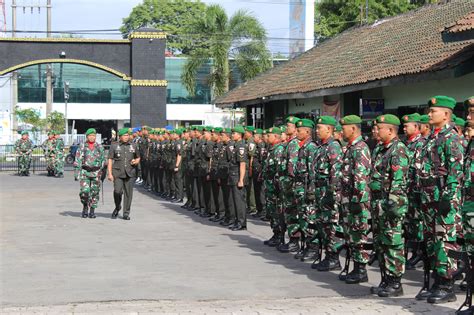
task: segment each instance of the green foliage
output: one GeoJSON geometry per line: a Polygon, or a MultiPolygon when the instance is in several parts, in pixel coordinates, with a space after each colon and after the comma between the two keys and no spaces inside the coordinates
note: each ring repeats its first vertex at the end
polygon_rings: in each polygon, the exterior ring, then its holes
{"type": "MultiPolygon", "coordinates": [[[[365,22],[365,12],[366,0],[323,0],[316,4],[315,13],[315,36],[319,42],[334,36],[353,26],[361,24],[365,22]]],[[[425,4],[436,2],[436,0],[369,0],[369,8],[368,23],[372,23],[383,18],[400,14],[416,8],[425,4]]]]}
{"type": "Polygon", "coordinates": [[[65,133],[65,118],[64,114],[56,111],[52,111],[46,118],[48,129],[53,130],[55,130],[61,133],[65,133]]]}
{"type": "Polygon", "coordinates": [[[271,57],[266,45],[266,32],[264,27],[255,17],[245,10],[238,10],[230,19],[221,5],[209,5],[206,10],[205,15],[190,25],[189,32],[193,34],[196,41],[206,43],[207,47],[203,46],[198,49],[192,51],[186,64],[181,78],[186,88],[191,95],[195,94],[196,76],[197,72],[206,60],[212,59],[213,68],[207,80],[212,88],[213,97],[219,97],[228,91],[230,74],[229,63],[229,58],[234,58],[239,73],[244,81],[252,78],[271,67],[271,57]]]}
{"type": "Polygon", "coordinates": [[[159,30],[167,32],[169,35],[167,39],[167,47],[173,54],[180,53],[186,55],[203,45],[201,43],[194,41],[192,34],[187,33],[190,25],[204,16],[206,5],[198,0],[197,1],[181,0],[145,0],[140,4],[135,6],[129,16],[123,19],[123,24],[120,29],[125,37],[132,31],[142,27],[153,27],[159,30]]]}
{"type": "Polygon", "coordinates": [[[37,132],[49,130],[56,130],[62,133],[65,131],[65,119],[64,114],[56,111],[51,112],[45,119],[41,118],[39,111],[35,110],[31,108],[23,109],[19,109],[17,108],[14,113],[15,113],[16,117],[19,122],[32,125],[32,131],[37,132]]]}

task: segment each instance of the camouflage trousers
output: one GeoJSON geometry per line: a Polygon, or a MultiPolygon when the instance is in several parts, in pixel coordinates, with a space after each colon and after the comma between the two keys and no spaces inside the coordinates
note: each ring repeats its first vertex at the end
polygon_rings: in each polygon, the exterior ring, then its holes
{"type": "Polygon", "coordinates": [[[318,206],[317,207],[319,212],[318,217],[318,232],[321,236],[322,244],[327,253],[337,253],[343,244],[343,243],[336,235],[337,231],[342,232],[342,230],[339,224],[339,211],[335,203],[322,203],[318,202],[318,206]]]}
{"type": "Polygon", "coordinates": [[[406,233],[407,240],[415,242],[423,242],[423,219],[421,209],[421,202],[415,198],[409,198],[409,204],[407,213],[405,219],[404,225],[406,233]]]}
{"type": "Polygon", "coordinates": [[[100,179],[96,178],[80,177],[80,190],[79,194],[81,202],[84,206],[90,207],[91,210],[97,208],[99,199],[100,186],[101,184],[100,179]]]}
{"type": "Polygon", "coordinates": [[[18,157],[18,172],[21,174],[25,174],[29,173],[29,171],[31,163],[31,155],[29,154],[20,154],[18,157]]]}
{"type": "Polygon", "coordinates": [[[298,200],[297,193],[301,194],[301,188],[299,192],[295,188],[293,182],[290,178],[286,177],[285,176],[285,180],[280,180],[280,184],[282,185],[282,206],[284,210],[284,219],[287,229],[289,237],[300,237],[301,235],[300,230],[297,204],[298,200]]]}
{"type": "Polygon", "coordinates": [[[353,260],[356,262],[366,264],[369,260],[369,251],[365,248],[368,241],[369,226],[368,222],[369,216],[369,207],[368,203],[362,203],[362,211],[359,213],[353,213],[349,211],[349,204],[342,205],[342,210],[341,214],[343,219],[343,227],[345,238],[351,249],[353,260]]]}
{"type": "Polygon", "coordinates": [[[438,211],[436,203],[422,203],[423,219],[425,234],[424,234],[431,270],[435,271],[440,276],[444,278],[451,279],[453,274],[457,269],[457,263],[455,259],[448,256],[449,250],[459,250],[456,241],[457,234],[456,231],[456,211],[453,209],[445,215],[441,215],[438,211]]]}
{"type": "Polygon", "coordinates": [[[264,193],[265,191],[265,212],[267,217],[270,218],[270,225],[273,232],[275,233],[280,231],[279,213],[278,206],[278,193],[273,180],[265,180],[264,184],[265,186],[264,193]]]}
{"type": "Polygon", "coordinates": [[[474,200],[465,200],[461,211],[462,217],[462,222],[464,238],[465,242],[464,246],[464,250],[470,254],[471,256],[474,255],[474,200]]]}
{"type": "Polygon", "coordinates": [[[60,154],[56,156],[54,160],[54,165],[53,167],[55,174],[63,174],[64,172],[64,162],[65,164],[64,155],[62,154],[60,154]]]}
{"type": "Polygon", "coordinates": [[[47,156],[45,157],[46,161],[46,168],[48,172],[54,172],[55,170],[55,161],[56,161],[54,157],[52,156],[47,156]]]}

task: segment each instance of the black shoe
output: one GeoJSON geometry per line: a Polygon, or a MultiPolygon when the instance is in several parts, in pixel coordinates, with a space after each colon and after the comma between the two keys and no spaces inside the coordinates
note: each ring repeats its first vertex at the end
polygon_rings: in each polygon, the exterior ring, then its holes
{"type": "Polygon", "coordinates": [[[287,253],[290,252],[295,253],[299,251],[300,250],[299,239],[297,238],[290,238],[290,240],[289,242],[285,244],[281,244],[281,245],[277,247],[277,250],[283,253],[287,253]]]}
{"type": "Polygon", "coordinates": [[[205,213],[201,213],[200,216],[204,218],[208,218],[212,217],[212,214],[204,212],[205,213]]]}
{"type": "Polygon", "coordinates": [[[123,220],[130,220],[130,216],[126,215],[124,215],[123,218],[123,220]]]}
{"type": "Polygon", "coordinates": [[[271,221],[269,220],[271,219],[266,216],[261,216],[260,219],[262,221],[267,222],[271,221]]]}
{"type": "Polygon", "coordinates": [[[462,291],[466,291],[468,286],[466,279],[463,279],[459,285],[460,290],[462,291]]]}
{"type": "Polygon", "coordinates": [[[242,224],[238,224],[236,225],[230,230],[234,231],[238,231],[247,230],[246,226],[240,225],[242,224]]]}
{"type": "Polygon", "coordinates": [[[337,253],[331,253],[327,252],[324,259],[318,264],[316,268],[318,271],[325,272],[333,270],[340,270],[341,268],[339,258],[337,253]]]}
{"type": "Polygon", "coordinates": [[[175,203],[183,203],[184,201],[182,198],[180,199],[176,199],[171,202],[175,203]]]}
{"type": "Polygon", "coordinates": [[[387,275],[383,274],[381,280],[381,281],[378,286],[372,286],[370,289],[371,294],[378,295],[378,293],[386,288],[387,284],[386,276],[387,275]]]}
{"type": "Polygon", "coordinates": [[[214,222],[219,222],[223,220],[224,218],[224,217],[218,214],[215,215],[209,219],[209,221],[214,222]]]}
{"type": "Polygon", "coordinates": [[[461,311],[457,311],[456,314],[457,315],[474,315],[474,306],[470,306],[469,308],[461,311]]]}
{"type": "Polygon", "coordinates": [[[417,265],[421,262],[423,258],[422,253],[418,253],[417,251],[411,258],[407,260],[406,265],[406,270],[414,270],[418,267],[417,265]]]}
{"type": "Polygon", "coordinates": [[[366,265],[356,262],[354,264],[354,269],[346,276],[345,281],[346,284],[356,284],[364,282],[368,282],[367,270],[365,269],[366,265]]]}
{"type": "Polygon", "coordinates": [[[220,223],[222,223],[221,225],[225,227],[230,227],[234,225],[235,225],[233,221],[227,221],[225,220],[220,223]]]}
{"type": "Polygon", "coordinates": [[[264,241],[263,244],[269,246],[269,244],[274,242],[276,240],[274,239],[279,239],[279,237],[278,233],[276,233],[274,232],[273,236],[269,239],[264,241]]]}
{"type": "Polygon", "coordinates": [[[88,206],[84,205],[83,207],[82,214],[82,218],[87,218],[88,216],[88,206]]]}
{"type": "Polygon", "coordinates": [[[427,303],[438,304],[456,301],[456,296],[453,289],[453,280],[451,279],[446,279],[439,277],[438,278],[439,284],[437,289],[435,289],[427,299],[427,303]]]}
{"type": "Polygon", "coordinates": [[[88,214],[83,212],[82,214],[82,218],[88,218],[88,214]]]}
{"type": "Polygon", "coordinates": [[[320,255],[319,246],[318,244],[311,244],[311,243],[307,245],[307,249],[303,256],[300,260],[304,262],[306,260],[311,260],[315,261],[320,259],[320,255]]]}
{"type": "Polygon", "coordinates": [[[303,259],[303,258],[305,255],[307,251],[307,247],[305,245],[304,247],[300,247],[300,249],[294,256],[295,259],[303,259]]]}
{"type": "Polygon", "coordinates": [[[388,275],[387,276],[387,283],[385,287],[385,288],[379,290],[378,292],[378,296],[381,297],[396,297],[401,296],[405,293],[403,293],[403,288],[401,282],[401,277],[395,277],[388,275]]]}
{"type": "Polygon", "coordinates": [[[118,208],[114,209],[114,210],[111,216],[112,219],[116,219],[119,213],[120,209],[121,208],[118,208]]]}
{"type": "Polygon", "coordinates": [[[60,174],[57,174],[56,177],[59,178],[64,178],[64,176],[61,172],[60,174]]]}
{"type": "Polygon", "coordinates": [[[89,218],[94,219],[96,218],[95,211],[95,209],[90,209],[89,216],[89,218]]]}

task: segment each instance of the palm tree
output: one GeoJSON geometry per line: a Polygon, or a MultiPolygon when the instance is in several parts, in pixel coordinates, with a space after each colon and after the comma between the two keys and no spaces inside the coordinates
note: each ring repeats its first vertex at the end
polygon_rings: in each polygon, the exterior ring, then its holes
{"type": "Polygon", "coordinates": [[[229,19],[224,9],[219,5],[209,5],[206,10],[204,17],[193,24],[189,32],[192,40],[208,43],[190,53],[181,78],[186,88],[191,95],[195,95],[196,79],[197,70],[206,62],[212,59],[212,69],[208,79],[214,97],[219,97],[229,90],[230,69],[229,64],[229,58],[235,59],[235,64],[242,80],[246,81],[271,67],[270,53],[266,47],[266,31],[259,21],[245,10],[239,10],[229,19]]]}

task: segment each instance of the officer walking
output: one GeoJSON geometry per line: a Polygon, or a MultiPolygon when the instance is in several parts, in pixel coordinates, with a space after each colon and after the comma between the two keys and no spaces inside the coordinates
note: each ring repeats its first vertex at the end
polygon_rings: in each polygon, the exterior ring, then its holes
{"type": "Polygon", "coordinates": [[[123,217],[124,220],[130,220],[130,210],[133,192],[133,185],[135,178],[137,175],[137,168],[140,162],[140,154],[135,144],[130,143],[128,128],[123,128],[119,130],[119,142],[111,145],[108,157],[108,180],[113,181],[114,185],[114,189],[113,196],[114,196],[115,208],[112,214],[112,218],[115,219],[121,209],[122,195],[124,196],[123,208],[124,206],[123,217]]]}
{"type": "Polygon", "coordinates": [[[76,181],[80,180],[80,190],[79,194],[82,205],[83,203],[82,218],[96,218],[95,211],[98,205],[101,182],[102,172],[106,172],[103,168],[105,164],[105,156],[104,149],[100,144],[96,143],[96,129],[91,128],[86,131],[87,142],[81,144],[76,153],[74,164],[74,177],[76,181]]]}
{"type": "Polygon", "coordinates": [[[64,142],[62,138],[60,137],[60,133],[56,131],[54,132],[55,140],[55,150],[54,148],[55,153],[54,172],[56,177],[59,178],[63,178],[65,158],[64,160],[64,142]]]}
{"type": "Polygon", "coordinates": [[[21,139],[17,140],[14,147],[15,151],[18,156],[18,172],[19,176],[30,176],[29,171],[31,163],[31,156],[33,149],[33,144],[29,137],[29,133],[26,131],[22,131],[21,135],[21,139]]]}

